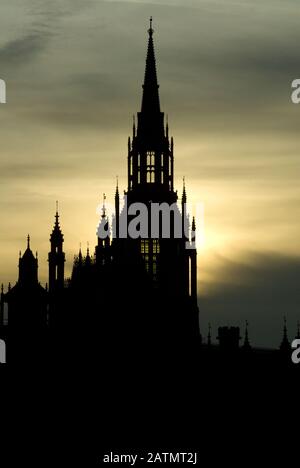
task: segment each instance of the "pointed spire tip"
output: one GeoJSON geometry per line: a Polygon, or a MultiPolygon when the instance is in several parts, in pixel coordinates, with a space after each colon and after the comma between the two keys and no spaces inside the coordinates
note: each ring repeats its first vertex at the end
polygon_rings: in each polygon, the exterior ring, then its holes
{"type": "Polygon", "coordinates": [[[148,31],[149,35],[152,35],[154,32],[152,25],[153,25],[153,19],[151,15],[150,20],[150,27],[148,31]]]}

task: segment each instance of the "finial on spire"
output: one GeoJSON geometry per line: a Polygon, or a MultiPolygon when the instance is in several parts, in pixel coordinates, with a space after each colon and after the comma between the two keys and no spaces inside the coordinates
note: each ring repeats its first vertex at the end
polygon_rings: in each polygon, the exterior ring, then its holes
{"type": "Polygon", "coordinates": [[[182,203],[186,203],[187,197],[186,199],[186,194],[185,181],[185,177],[183,177],[183,188],[182,199],[182,203]]]}
{"type": "Polygon", "coordinates": [[[105,204],[106,196],[104,192],[103,194],[103,201],[102,214],[102,218],[105,218],[106,214],[106,209],[105,204]]]}
{"type": "Polygon", "coordinates": [[[133,137],[137,136],[136,135],[136,125],[135,120],[135,116],[133,113],[133,137]]]}
{"type": "Polygon", "coordinates": [[[89,243],[87,240],[87,256],[89,256],[89,243]]]}
{"type": "Polygon", "coordinates": [[[154,31],[152,27],[153,19],[151,15],[150,20],[150,27],[148,31],[149,35],[153,36],[151,35],[155,32],[154,31]]]}
{"type": "Polygon", "coordinates": [[[56,224],[58,225],[59,214],[58,211],[58,201],[56,201],[56,212],[55,216],[56,224]]]}
{"type": "Polygon", "coordinates": [[[28,233],[27,240],[27,248],[30,249],[30,236],[28,233]]]}
{"type": "Polygon", "coordinates": [[[115,201],[119,201],[119,185],[118,176],[116,176],[116,188],[115,197],[115,201]]]}

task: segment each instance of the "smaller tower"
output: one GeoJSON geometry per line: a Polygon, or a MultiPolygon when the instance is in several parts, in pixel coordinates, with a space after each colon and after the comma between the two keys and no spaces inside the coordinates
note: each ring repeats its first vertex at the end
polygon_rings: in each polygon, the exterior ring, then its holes
{"type": "Polygon", "coordinates": [[[87,243],[87,253],[85,259],[85,266],[89,267],[91,265],[92,261],[90,254],[89,247],[89,243],[87,243]]]}
{"type": "Polygon", "coordinates": [[[51,293],[56,290],[61,290],[64,286],[64,274],[65,254],[63,251],[63,247],[64,237],[61,230],[59,223],[58,202],[56,202],[56,207],[55,222],[54,227],[50,236],[50,244],[51,248],[48,255],[49,269],[49,292],[51,293]]]}
{"type": "Polygon", "coordinates": [[[288,339],[287,328],[287,323],[286,318],[284,315],[284,319],[283,336],[282,341],[280,346],[280,350],[283,354],[287,354],[290,353],[291,348],[290,343],[288,339]]]}
{"type": "Polygon", "coordinates": [[[106,214],[106,208],[105,204],[106,196],[107,195],[103,194],[103,203],[101,219],[97,230],[98,242],[95,250],[96,254],[96,264],[99,266],[104,265],[108,263],[110,258],[110,235],[111,233],[108,218],[106,214]]]}
{"type": "Polygon", "coordinates": [[[247,320],[246,319],[245,330],[245,335],[244,339],[243,348],[244,351],[248,351],[252,349],[249,341],[248,330],[248,325],[249,325],[247,320]]]}
{"type": "Polygon", "coordinates": [[[24,253],[19,259],[19,278],[18,282],[20,286],[29,287],[35,287],[38,283],[38,260],[34,256],[30,248],[30,237],[28,233],[27,240],[27,248],[24,253]]]}

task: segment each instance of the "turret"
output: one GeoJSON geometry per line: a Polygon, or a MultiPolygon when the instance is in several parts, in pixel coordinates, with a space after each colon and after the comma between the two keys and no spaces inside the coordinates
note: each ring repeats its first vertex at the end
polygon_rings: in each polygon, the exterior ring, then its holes
{"type": "Polygon", "coordinates": [[[248,330],[248,322],[246,319],[245,330],[245,335],[244,340],[243,347],[242,347],[244,351],[248,351],[251,350],[251,346],[249,341],[248,330]]]}
{"type": "Polygon", "coordinates": [[[282,354],[289,354],[291,349],[290,343],[288,338],[287,329],[287,324],[286,317],[284,317],[284,318],[283,337],[280,346],[280,350],[282,354]]]}
{"type": "Polygon", "coordinates": [[[89,243],[87,243],[87,251],[85,259],[85,266],[89,267],[91,265],[92,261],[90,254],[89,245],[89,243]]]}
{"type": "Polygon", "coordinates": [[[59,223],[58,204],[57,202],[56,210],[54,227],[50,236],[50,251],[48,255],[49,269],[49,290],[51,294],[55,290],[64,288],[64,274],[65,254],[63,251],[63,246],[64,238],[59,223]]]}
{"type": "Polygon", "coordinates": [[[27,248],[24,253],[19,259],[19,277],[18,281],[21,286],[28,287],[32,287],[38,285],[38,260],[34,257],[33,253],[30,248],[30,237],[28,234],[27,241],[27,248]]]}
{"type": "Polygon", "coordinates": [[[183,187],[181,203],[181,207],[182,223],[182,237],[188,240],[186,231],[187,221],[187,209],[186,205],[187,201],[186,191],[185,184],[185,178],[183,178],[183,187]]]}
{"type": "Polygon", "coordinates": [[[106,209],[105,204],[106,196],[107,195],[103,194],[103,203],[101,219],[97,231],[98,243],[95,250],[96,252],[96,262],[98,266],[108,263],[110,256],[110,237],[111,233],[108,218],[106,214],[106,209]]]}

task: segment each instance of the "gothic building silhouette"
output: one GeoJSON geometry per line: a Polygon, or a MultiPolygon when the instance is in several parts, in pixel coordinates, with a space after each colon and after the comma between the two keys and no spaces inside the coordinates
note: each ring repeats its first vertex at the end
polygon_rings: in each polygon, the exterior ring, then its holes
{"type": "Polygon", "coordinates": [[[132,137],[128,139],[128,186],[125,192],[126,203],[122,206],[117,182],[115,196],[115,212],[112,227],[109,222],[104,202],[98,232],[101,230],[109,234],[105,237],[98,237],[93,256],[88,249],[85,257],[80,250],[74,261],[71,278],[66,281],[64,271],[65,261],[64,238],[59,219],[58,206],[55,216],[55,222],[50,237],[50,250],[48,256],[49,272],[48,287],[43,288],[38,280],[38,258],[32,254],[29,235],[27,241],[27,248],[19,260],[19,276],[17,284],[1,295],[2,311],[7,303],[8,330],[33,332],[44,328],[59,331],[68,329],[95,330],[101,335],[119,337],[129,336],[144,340],[150,338],[164,339],[178,337],[200,339],[197,298],[197,268],[196,249],[194,243],[196,226],[193,218],[191,234],[184,234],[185,222],[189,229],[188,215],[186,208],[187,195],[184,185],[181,201],[181,209],[177,206],[178,196],[174,188],[174,141],[169,136],[169,128],[161,111],[154,50],[152,20],[150,24],[141,109],[137,115],[137,125],[133,124],[132,137]],[[143,203],[149,210],[148,219],[150,231],[151,222],[150,209],[153,203],[175,206],[175,213],[171,211],[169,239],[162,235],[162,213],[157,237],[141,236],[134,238],[120,235],[120,227],[125,222],[127,229],[134,216],[129,213],[135,203],[143,203]],[[175,218],[180,220],[183,235],[178,238],[175,234],[175,218]]]}
{"type": "MultiPolygon", "coordinates": [[[[45,342],[54,336],[56,340],[73,344],[75,350],[78,339],[84,339],[87,346],[94,346],[98,343],[121,343],[127,346],[137,342],[153,346],[162,343],[174,343],[178,346],[193,342],[200,347],[202,339],[199,327],[199,313],[197,301],[197,253],[195,245],[196,225],[194,217],[189,227],[189,217],[186,211],[187,194],[184,182],[180,201],[174,187],[174,141],[169,135],[169,127],[161,110],[153,38],[154,31],[150,20],[148,43],[141,109],[137,114],[137,125],[134,118],[132,137],[128,137],[128,155],[127,162],[128,184],[125,194],[125,204],[121,199],[117,182],[115,194],[115,211],[111,227],[104,200],[95,249],[91,256],[89,246],[85,256],[80,249],[74,260],[71,278],[65,279],[64,237],[60,223],[57,205],[54,225],[50,238],[48,287],[42,287],[38,280],[38,257],[32,253],[28,234],[26,251],[19,257],[19,275],[16,284],[5,292],[3,286],[1,291],[0,328],[4,336],[19,342],[21,338],[30,336],[45,342]],[[160,214],[158,236],[142,235],[135,238],[121,234],[125,224],[127,235],[129,223],[135,218],[130,209],[138,203],[143,204],[148,210],[148,224],[151,228],[152,219],[150,214],[153,203],[176,207],[170,213],[170,233],[168,237],[163,236],[163,213],[160,214]],[[175,223],[179,218],[182,236],[175,236],[175,223]]],[[[219,348],[225,356],[240,350],[242,358],[253,356],[246,324],[244,344],[239,348],[240,330],[236,327],[220,327],[218,332],[219,348]]],[[[214,347],[211,343],[211,327],[202,349],[205,356],[214,356],[214,347]]],[[[289,357],[290,347],[285,324],[281,352],[289,357]]],[[[33,352],[38,352],[35,345],[33,352]]]]}

